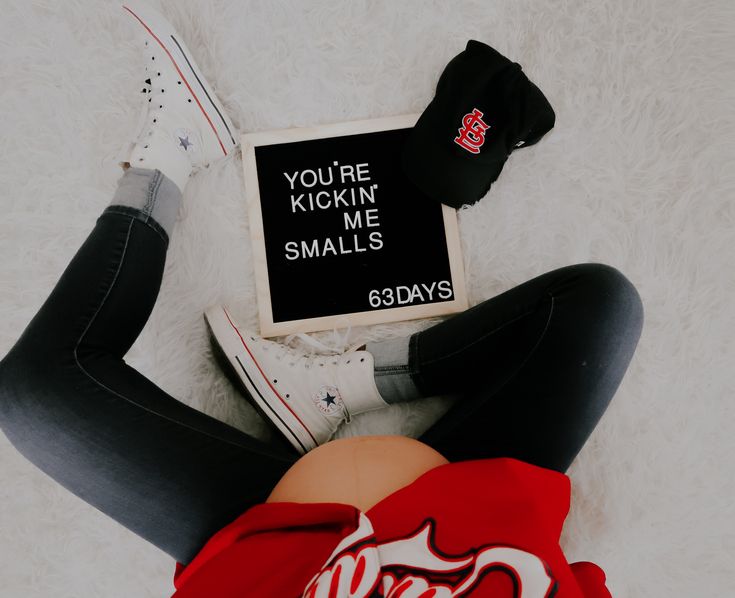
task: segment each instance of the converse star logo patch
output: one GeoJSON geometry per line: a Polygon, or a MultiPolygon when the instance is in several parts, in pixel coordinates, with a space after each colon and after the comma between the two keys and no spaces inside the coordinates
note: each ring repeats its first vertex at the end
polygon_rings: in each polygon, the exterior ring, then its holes
{"type": "Polygon", "coordinates": [[[342,410],[342,398],[337,388],[333,386],[323,386],[311,397],[314,403],[322,413],[329,415],[342,410]]]}
{"type": "Polygon", "coordinates": [[[194,142],[194,134],[190,130],[183,128],[179,128],[174,131],[174,138],[179,149],[181,151],[185,153],[190,153],[195,152],[197,148],[194,142]]]}

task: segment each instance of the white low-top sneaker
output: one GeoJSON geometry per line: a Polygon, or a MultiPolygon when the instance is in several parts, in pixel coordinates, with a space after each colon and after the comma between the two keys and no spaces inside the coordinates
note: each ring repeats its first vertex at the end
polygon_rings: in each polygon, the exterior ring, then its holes
{"type": "Polygon", "coordinates": [[[286,437],[299,453],[303,454],[330,440],[343,421],[348,423],[354,415],[388,406],[377,390],[374,378],[374,364],[372,354],[363,350],[353,350],[337,355],[309,355],[301,353],[283,344],[265,339],[236,325],[224,306],[215,306],[206,310],[205,319],[211,333],[214,349],[220,351],[230,375],[258,411],[286,437]]]}
{"type": "Polygon", "coordinates": [[[134,140],[122,152],[120,161],[135,167],[157,169],[174,181],[182,191],[191,173],[231,154],[238,144],[236,129],[178,33],[162,15],[141,0],[129,0],[122,7],[131,18],[141,37],[141,48],[145,63],[146,101],[134,140]]]}

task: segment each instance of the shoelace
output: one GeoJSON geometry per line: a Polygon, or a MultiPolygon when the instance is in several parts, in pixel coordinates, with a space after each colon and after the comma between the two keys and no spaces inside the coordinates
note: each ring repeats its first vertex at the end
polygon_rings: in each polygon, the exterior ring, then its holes
{"type": "Polygon", "coordinates": [[[341,354],[353,352],[364,343],[361,341],[348,346],[348,341],[352,327],[348,327],[344,335],[340,335],[336,328],[332,330],[333,339],[335,339],[334,346],[330,346],[322,342],[310,335],[303,333],[297,333],[288,335],[284,341],[285,345],[290,346],[294,338],[298,338],[304,344],[323,351],[326,351],[331,354],[341,354]]]}
{"type": "MultiPolygon", "coordinates": [[[[302,360],[309,360],[315,357],[315,353],[309,353],[297,352],[291,347],[281,343],[273,343],[272,345],[266,344],[263,346],[263,350],[268,351],[273,347],[279,355],[275,358],[280,359],[280,355],[290,355],[292,359],[289,363],[290,366],[296,366],[302,360]]],[[[343,400],[340,404],[342,411],[344,415],[345,423],[349,424],[352,420],[352,416],[343,400]]],[[[309,343],[309,339],[315,343],[325,346],[317,340],[310,337],[304,334],[305,342],[309,343]]],[[[327,361],[331,356],[317,356],[317,358],[322,358],[327,361]]],[[[345,353],[354,351],[359,344],[345,352],[345,353]]],[[[296,336],[304,333],[298,333],[290,336],[296,336]]],[[[330,440],[337,429],[329,437],[330,440]]]]}
{"type": "MultiPolygon", "coordinates": [[[[302,333],[296,333],[287,336],[283,343],[268,341],[262,347],[264,351],[275,350],[277,359],[281,359],[281,357],[287,355],[291,357],[290,366],[294,366],[302,360],[315,360],[322,365],[332,358],[356,351],[363,343],[361,342],[352,344],[345,349],[341,351],[337,348],[328,346],[312,336],[302,333]],[[303,344],[311,346],[312,350],[309,352],[298,350],[289,344],[297,337],[301,340],[303,344]],[[314,348],[320,349],[322,352],[313,351],[314,348]],[[329,352],[327,354],[323,353],[325,351],[329,352]]],[[[349,333],[345,336],[345,340],[349,333]]],[[[332,362],[336,365],[336,361],[332,362]]]]}
{"type": "MultiPolygon", "coordinates": [[[[333,337],[336,341],[334,346],[330,346],[322,342],[310,335],[303,333],[290,334],[284,339],[284,343],[278,343],[275,345],[278,349],[280,353],[289,355],[293,358],[289,365],[294,366],[302,359],[306,360],[314,358],[316,352],[307,353],[297,352],[290,346],[293,340],[297,338],[305,345],[328,352],[334,356],[354,352],[364,343],[362,342],[353,343],[345,348],[351,332],[351,327],[348,327],[342,337],[338,332],[336,328],[332,330],[333,337]],[[342,346],[342,350],[338,349],[342,346]]],[[[349,424],[353,419],[343,400],[341,406],[345,419],[345,423],[349,424]]],[[[336,429],[329,437],[330,440],[336,432],[336,429]]],[[[329,356],[323,356],[328,360],[329,356]]]]}

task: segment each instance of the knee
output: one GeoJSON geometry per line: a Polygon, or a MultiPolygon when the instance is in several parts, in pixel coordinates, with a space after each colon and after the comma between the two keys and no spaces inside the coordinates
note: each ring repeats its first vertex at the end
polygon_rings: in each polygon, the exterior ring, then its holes
{"type": "Polygon", "coordinates": [[[64,437],[64,420],[68,413],[68,407],[60,398],[58,384],[59,379],[54,371],[54,367],[45,363],[42,357],[17,346],[0,362],[0,430],[17,451],[32,463],[46,471],[49,463],[62,459],[58,444],[64,437]]]}
{"type": "Polygon", "coordinates": [[[624,326],[639,335],[641,330],[644,316],[644,308],[639,292],[631,281],[620,271],[614,267],[600,263],[585,263],[572,266],[573,272],[572,278],[579,293],[580,301],[583,301],[585,310],[594,310],[598,316],[618,321],[620,325],[624,326]]]}
{"type": "Polygon", "coordinates": [[[30,413],[33,409],[32,405],[35,401],[34,397],[41,395],[41,386],[46,378],[34,360],[16,346],[0,362],[0,427],[12,442],[14,436],[31,420],[30,413]]]}
{"type": "Polygon", "coordinates": [[[23,365],[13,350],[4,357],[4,359],[0,360],[0,427],[5,429],[15,410],[18,402],[18,397],[23,394],[20,388],[21,383],[23,365]]]}

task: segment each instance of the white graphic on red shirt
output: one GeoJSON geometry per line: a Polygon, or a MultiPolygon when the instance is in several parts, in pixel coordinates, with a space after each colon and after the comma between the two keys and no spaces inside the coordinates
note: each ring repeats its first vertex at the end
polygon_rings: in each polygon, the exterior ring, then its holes
{"type": "Polygon", "coordinates": [[[513,587],[513,598],[549,598],[555,593],[557,585],[542,559],[530,553],[508,546],[488,546],[473,550],[464,556],[454,557],[438,553],[433,536],[435,522],[431,519],[426,520],[418,531],[407,537],[377,545],[372,526],[366,516],[361,513],[358,529],[341,541],[321,570],[307,585],[302,598],[450,598],[467,596],[485,574],[495,571],[510,576],[513,587]]]}

